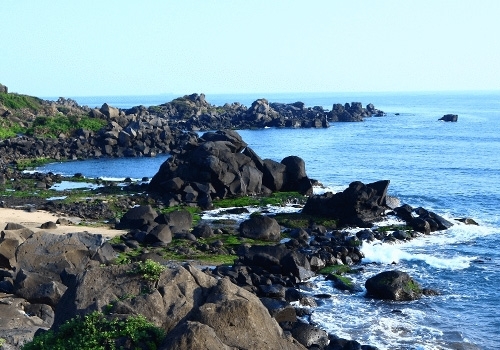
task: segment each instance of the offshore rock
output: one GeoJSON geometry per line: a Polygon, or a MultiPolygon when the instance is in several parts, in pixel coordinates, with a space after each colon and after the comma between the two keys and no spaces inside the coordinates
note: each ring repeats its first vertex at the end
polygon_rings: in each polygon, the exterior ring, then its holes
{"type": "Polygon", "coordinates": [[[452,114],[447,114],[445,115],[439,119],[440,121],[451,122],[457,122],[458,120],[458,115],[452,114]]]}

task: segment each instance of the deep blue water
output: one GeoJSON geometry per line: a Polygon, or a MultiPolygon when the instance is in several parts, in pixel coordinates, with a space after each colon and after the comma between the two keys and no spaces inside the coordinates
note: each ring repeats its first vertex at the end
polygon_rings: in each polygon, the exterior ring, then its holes
{"type": "MultiPolygon", "coordinates": [[[[408,303],[390,303],[366,299],[363,293],[348,295],[333,290],[328,282],[318,282],[318,291],[327,291],[335,296],[317,308],[311,319],[336,334],[378,346],[382,349],[452,349],[472,343],[480,349],[500,349],[500,305],[500,254],[497,248],[500,244],[500,92],[462,92],[464,93],[349,94],[207,95],[206,99],[214,105],[237,101],[247,104],[260,97],[279,102],[303,101],[309,106],[319,105],[329,109],[335,103],[358,101],[373,104],[387,113],[386,117],[372,117],[361,123],[337,123],[326,129],[272,129],[239,131],[243,138],[261,157],[279,160],[290,155],[298,155],[305,160],[308,175],[335,189],[342,189],[355,180],[369,182],[384,179],[391,179],[390,194],[413,206],[422,206],[450,218],[473,217],[481,226],[456,225],[447,231],[399,245],[376,245],[363,247],[367,262],[365,275],[357,281],[363,285],[366,278],[383,270],[397,268],[407,271],[423,285],[441,291],[442,295],[408,303]],[[445,123],[437,120],[447,113],[459,114],[458,123],[445,123]]],[[[94,160],[48,165],[41,170],[72,174],[80,172],[89,177],[133,178],[152,177],[166,157],[153,158],[94,160]]],[[[140,104],[138,97],[113,105],[124,108],[140,104]]],[[[159,104],[171,100],[152,97],[141,104],[159,104]]],[[[95,105],[112,102],[93,98],[95,105]]],[[[91,104],[82,99],[75,98],[81,104],[91,104]]]]}

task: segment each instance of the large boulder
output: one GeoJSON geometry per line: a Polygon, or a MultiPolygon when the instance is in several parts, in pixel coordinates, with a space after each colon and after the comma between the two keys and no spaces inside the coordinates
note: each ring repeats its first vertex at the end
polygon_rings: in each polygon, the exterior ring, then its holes
{"type": "Polygon", "coordinates": [[[149,184],[148,191],[163,196],[171,206],[181,203],[194,203],[204,208],[210,208],[213,200],[219,198],[234,197],[264,193],[270,191],[297,191],[303,194],[311,193],[311,182],[305,173],[305,166],[303,160],[298,157],[287,157],[280,163],[270,159],[263,160],[250,149],[237,132],[229,130],[223,130],[214,132],[208,132],[199,137],[195,135],[180,149],[175,151],[173,156],[163,163],[149,184]]]}
{"type": "Polygon", "coordinates": [[[364,227],[370,227],[372,223],[382,218],[388,208],[386,204],[387,191],[389,184],[389,180],[383,180],[364,185],[361,181],[352,182],[344,191],[335,194],[328,192],[322,195],[317,195],[309,197],[302,211],[305,214],[328,217],[338,221],[339,225],[354,225],[364,227]]]}
{"type": "Polygon", "coordinates": [[[422,295],[423,291],[419,284],[415,281],[405,272],[394,270],[390,271],[386,271],[378,274],[368,279],[365,284],[367,295],[379,299],[384,299],[398,301],[407,301],[419,299],[422,295]]]}
{"type": "Polygon", "coordinates": [[[113,260],[116,256],[112,248],[102,235],[91,234],[86,232],[69,233],[64,235],[50,233],[41,231],[34,234],[18,247],[16,254],[17,268],[29,272],[33,272],[39,274],[55,281],[60,282],[60,274],[66,269],[73,269],[77,272],[82,272],[91,261],[97,261],[99,263],[108,263],[113,260]]]}
{"type": "Polygon", "coordinates": [[[132,208],[126,212],[124,216],[120,220],[120,221],[116,226],[117,229],[142,229],[153,224],[158,216],[158,213],[149,205],[143,205],[132,208]]]}
{"type": "Polygon", "coordinates": [[[240,234],[243,237],[259,240],[272,241],[279,241],[281,237],[281,230],[280,226],[276,220],[267,216],[261,215],[256,215],[258,216],[253,216],[247,220],[246,220],[241,223],[239,228],[240,234]]]}

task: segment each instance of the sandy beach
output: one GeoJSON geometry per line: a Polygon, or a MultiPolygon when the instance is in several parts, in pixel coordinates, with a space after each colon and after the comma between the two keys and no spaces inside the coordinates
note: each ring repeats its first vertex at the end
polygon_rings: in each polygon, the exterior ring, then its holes
{"type": "Polygon", "coordinates": [[[99,227],[79,225],[81,218],[64,217],[72,222],[74,225],[57,225],[57,228],[53,229],[41,229],[40,226],[44,223],[51,221],[56,222],[59,217],[63,218],[63,216],[59,216],[50,212],[42,211],[29,212],[25,210],[12,209],[8,208],[0,208],[0,231],[4,228],[7,223],[11,222],[20,224],[30,229],[35,232],[43,231],[60,234],[64,234],[74,232],[81,232],[86,231],[93,234],[100,234],[109,238],[126,233],[126,231],[113,229],[105,226],[99,227]]]}

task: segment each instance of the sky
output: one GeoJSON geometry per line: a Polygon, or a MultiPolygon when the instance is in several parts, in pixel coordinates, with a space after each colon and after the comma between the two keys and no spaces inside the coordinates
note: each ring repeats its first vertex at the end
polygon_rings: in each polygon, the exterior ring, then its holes
{"type": "Polygon", "coordinates": [[[340,0],[310,1],[254,0],[250,1],[228,0],[116,0],[0,0],[1,27],[0,32],[0,83],[9,87],[9,91],[38,96],[98,96],[207,93],[216,94],[299,92],[379,92],[500,90],[500,0],[340,0]]]}

